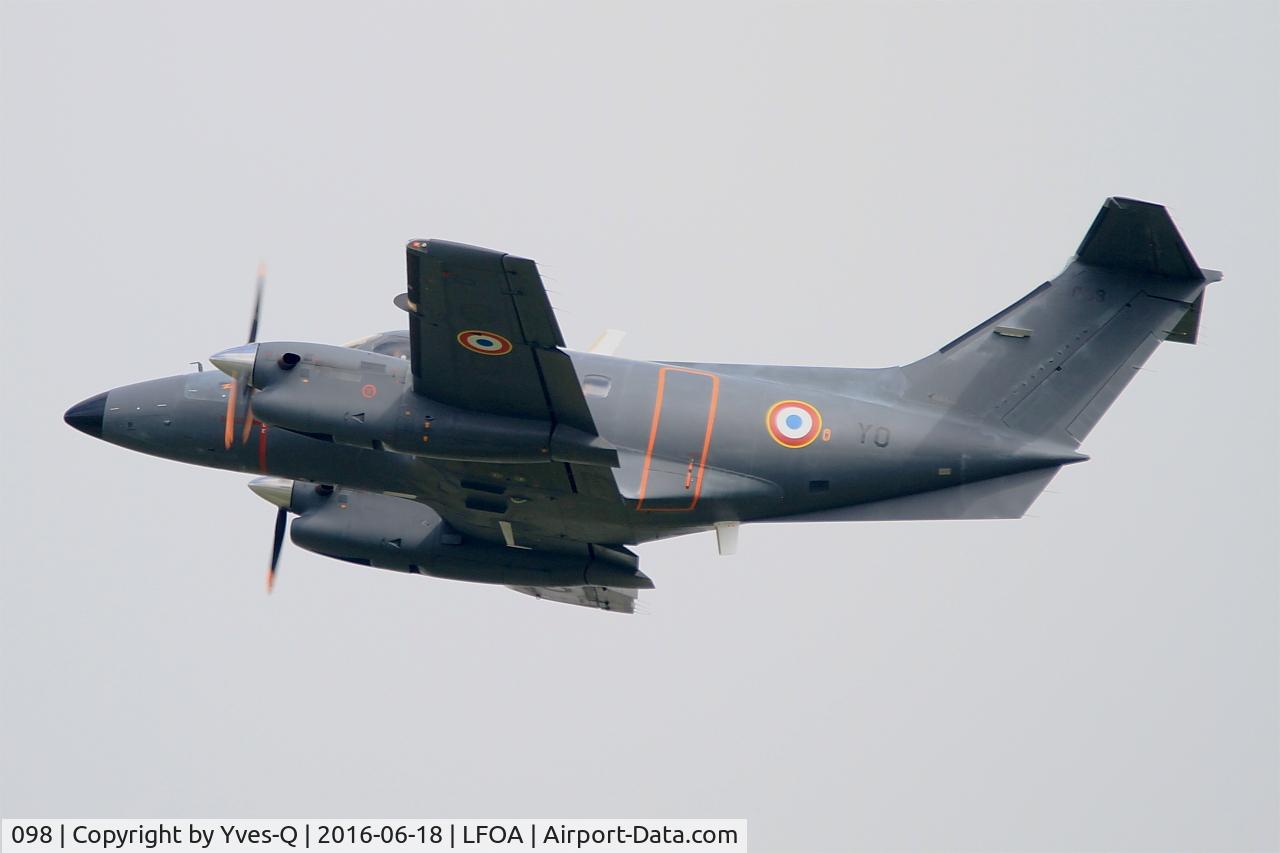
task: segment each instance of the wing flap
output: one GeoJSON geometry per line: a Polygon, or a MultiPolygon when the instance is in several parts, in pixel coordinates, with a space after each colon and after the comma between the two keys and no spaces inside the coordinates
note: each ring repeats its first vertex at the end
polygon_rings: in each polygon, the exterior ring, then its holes
{"type": "Polygon", "coordinates": [[[520,322],[524,339],[529,345],[551,349],[566,346],[535,263],[532,260],[506,255],[502,260],[507,286],[520,322]]]}
{"type": "Polygon", "coordinates": [[[629,614],[634,613],[638,597],[638,590],[595,586],[561,587],[508,586],[511,590],[540,599],[604,610],[629,614]]]}
{"type": "Polygon", "coordinates": [[[596,435],[596,428],[570,356],[561,349],[536,349],[535,355],[557,423],[562,424],[591,435],[596,435]]]}
{"type": "Polygon", "coordinates": [[[611,470],[619,497],[636,503],[638,508],[654,511],[689,509],[701,499],[732,500],[771,500],[782,497],[782,488],[772,481],[749,475],[708,466],[695,467],[692,462],[667,459],[651,453],[644,454],[620,448],[617,452],[619,465],[611,470]]]}

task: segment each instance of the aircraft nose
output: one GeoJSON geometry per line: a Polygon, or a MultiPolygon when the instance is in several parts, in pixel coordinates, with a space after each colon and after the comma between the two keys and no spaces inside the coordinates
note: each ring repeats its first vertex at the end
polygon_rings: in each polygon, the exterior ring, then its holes
{"type": "Polygon", "coordinates": [[[103,434],[103,423],[106,406],[107,392],[103,392],[78,403],[66,411],[64,419],[67,424],[82,432],[100,439],[103,434]]]}

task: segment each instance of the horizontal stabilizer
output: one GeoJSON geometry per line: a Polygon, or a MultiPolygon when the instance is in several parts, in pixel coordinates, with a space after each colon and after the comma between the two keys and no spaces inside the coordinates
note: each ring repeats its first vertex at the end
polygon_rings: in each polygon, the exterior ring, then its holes
{"type": "Polygon", "coordinates": [[[1113,197],[1104,203],[1077,252],[1077,258],[1082,263],[1113,270],[1199,280],[1204,277],[1164,206],[1147,202],[1113,197]]]}
{"type": "Polygon", "coordinates": [[[1196,344],[1198,339],[1198,333],[1204,302],[1204,293],[1202,292],[1192,305],[1185,311],[1180,319],[1168,333],[1166,340],[1177,343],[1196,344]]]}

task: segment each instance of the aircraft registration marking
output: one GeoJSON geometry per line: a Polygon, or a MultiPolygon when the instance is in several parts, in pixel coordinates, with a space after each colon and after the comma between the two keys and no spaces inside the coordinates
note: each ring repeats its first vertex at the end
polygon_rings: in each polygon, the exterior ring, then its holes
{"type": "Polygon", "coordinates": [[[870,437],[875,447],[884,448],[889,445],[891,438],[891,431],[887,426],[872,424],[864,424],[860,422],[858,425],[861,431],[859,443],[865,445],[870,437]]]}

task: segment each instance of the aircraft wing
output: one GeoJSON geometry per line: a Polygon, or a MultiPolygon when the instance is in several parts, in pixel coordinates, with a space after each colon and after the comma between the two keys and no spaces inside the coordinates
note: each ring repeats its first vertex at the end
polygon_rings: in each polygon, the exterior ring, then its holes
{"type": "Polygon", "coordinates": [[[594,436],[596,430],[569,356],[563,351],[564,341],[534,261],[482,248],[439,240],[414,240],[407,245],[408,292],[395,300],[410,316],[411,362],[415,391],[449,405],[494,414],[552,421],[594,436]]]}
{"type": "MultiPolygon", "coordinates": [[[[510,516],[502,496],[492,493],[485,508],[469,501],[462,507],[433,505],[432,509],[443,519],[451,530],[464,536],[537,554],[557,555],[580,561],[584,572],[581,584],[552,586],[533,583],[507,584],[510,589],[540,599],[623,613],[634,613],[640,590],[652,588],[653,582],[640,571],[638,556],[624,546],[592,543],[571,538],[561,531],[510,516]]],[[[590,491],[590,486],[581,482],[583,472],[598,472],[602,479],[611,477],[606,470],[591,466],[566,465],[528,465],[500,466],[524,472],[511,475],[526,495],[564,491],[590,491]],[[563,484],[558,481],[569,468],[576,468],[580,474],[563,484]],[[543,475],[535,482],[528,477],[543,475]]],[[[490,484],[498,489],[508,481],[490,479],[490,484]]],[[[450,469],[455,474],[464,469],[450,469]]],[[[617,495],[611,486],[608,493],[617,495]]],[[[473,476],[482,476],[476,469],[473,476]]]]}

